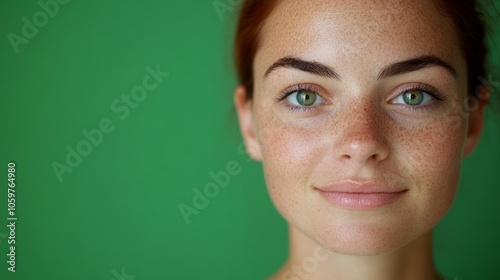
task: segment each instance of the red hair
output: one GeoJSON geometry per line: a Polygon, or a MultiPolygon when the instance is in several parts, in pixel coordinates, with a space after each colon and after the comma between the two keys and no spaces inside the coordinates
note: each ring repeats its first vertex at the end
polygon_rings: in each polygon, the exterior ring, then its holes
{"type": "Polygon", "coordinates": [[[247,91],[247,98],[251,99],[253,92],[253,84],[254,80],[253,75],[253,63],[257,50],[259,46],[260,32],[267,18],[279,1],[277,0],[245,0],[242,6],[239,17],[236,33],[234,51],[234,57],[235,65],[239,81],[239,83],[245,87],[247,91]]]}

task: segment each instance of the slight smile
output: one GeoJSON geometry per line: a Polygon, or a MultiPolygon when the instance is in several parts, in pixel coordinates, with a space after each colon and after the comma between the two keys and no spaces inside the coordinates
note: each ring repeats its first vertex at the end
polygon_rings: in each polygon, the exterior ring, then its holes
{"type": "Polygon", "coordinates": [[[373,210],[391,204],[403,196],[409,189],[400,189],[396,187],[382,184],[372,183],[356,183],[352,181],[342,183],[320,188],[313,188],[317,191],[319,191],[320,195],[328,201],[336,206],[349,210],[373,210]]]}

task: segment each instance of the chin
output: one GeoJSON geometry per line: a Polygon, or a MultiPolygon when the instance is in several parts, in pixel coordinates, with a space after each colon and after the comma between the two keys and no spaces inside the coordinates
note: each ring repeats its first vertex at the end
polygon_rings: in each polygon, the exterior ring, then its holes
{"type": "Polygon", "coordinates": [[[302,223],[300,222],[288,221],[293,226],[302,234],[321,246],[335,253],[347,255],[368,256],[372,256],[388,254],[397,250],[411,243],[430,231],[435,223],[416,223],[414,219],[407,217],[405,219],[400,216],[391,218],[367,214],[366,216],[360,217],[335,215],[326,221],[321,221],[312,218],[306,219],[301,219],[302,223]]]}
{"type": "Polygon", "coordinates": [[[348,234],[338,233],[334,235],[326,236],[319,236],[317,241],[325,247],[334,252],[347,255],[356,255],[371,256],[387,254],[400,248],[412,241],[416,237],[403,234],[397,234],[372,231],[373,232],[358,233],[348,234]]]}

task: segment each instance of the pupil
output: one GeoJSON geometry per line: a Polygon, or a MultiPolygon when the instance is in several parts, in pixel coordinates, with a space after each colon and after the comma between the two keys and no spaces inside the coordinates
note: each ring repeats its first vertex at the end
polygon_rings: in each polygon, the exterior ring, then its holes
{"type": "Polygon", "coordinates": [[[404,94],[405,103],[406,103],[410,105],[416,105],[420,104],[423,100],[423,96],[422,92],[418,91],[411,91],[404,94]]]}
{"type": "Polygon", "coordinates": [[[307,106],[313,105],[316,99],[316,97],[315,93],[304,91],[302,92],[298,92],[297,96],[297,100],[300,105],[307,106]]]}

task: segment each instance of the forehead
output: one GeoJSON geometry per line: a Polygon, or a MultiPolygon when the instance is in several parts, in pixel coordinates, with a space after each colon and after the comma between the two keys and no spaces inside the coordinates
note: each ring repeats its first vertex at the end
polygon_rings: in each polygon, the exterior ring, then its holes
{"type": "Polygon", "coordinates": [[[262,30],[259,48],[257,52],[255,61],[262,66],[272,64],[276,59],[291,55],[303,58],[321,61],[332,66],[345,63],[353,64],[362,63],[376,67],[380,67],[389,63],[422,55],[435,55],[456,64],[462,60],[458,37],[451,20],[439,12],[437,4],[433,0],[423,1],[391,1],[371,0],[367,1],[317,0],[306,1],[300,0],[282,0],[266,21],[262,30]]]}

